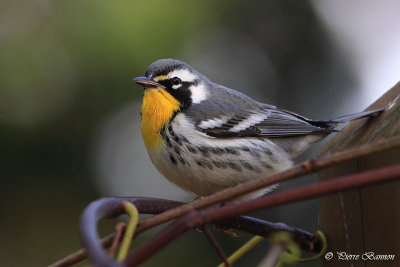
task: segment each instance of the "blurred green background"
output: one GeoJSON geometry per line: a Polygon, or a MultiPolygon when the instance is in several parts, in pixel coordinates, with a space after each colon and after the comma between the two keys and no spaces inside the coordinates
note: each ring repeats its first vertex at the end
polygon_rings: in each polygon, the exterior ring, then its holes
{"type": "MultiPolygon", "coordinates": [[[[45,266],[79,248],[78,222],[80,214],[88,203],[102,196],[140,196],[187,200],[193,198],[163,180],[152,166],[142,145],[139,126],[139,111],[142,89],[133,83],[133,77],[143,75],[148,65],[159,58],[174,58],[184,60],[214,81],[244,92],[259,100],[315,118],[323,119],[363,109],[368,103],[360,102],[360,82],[350,61],[330,33],[328,25],[320,21],[321,8],[304,1],[186,1],[182,0],[114,1],[103,0],[65,1],[17,1],[7,0],[0,3],[0,166],[1,184],[0,257],[2,266],[45,266]]],[[[202,234],[190,233],[181,238],[149,261],[144,266],[186,266],[189,261],[192,266],[215,266],[220,260],[202,234]]],[[[259,217],[305,228],[310,231],[317,230],[317,200],[257,213],[259,217]]],[[[255,266],[263,257],[267,250],[264,242],[235,266],[255,266]]],[[[219,239],[228,253],[238,247],[247,237],[235,240],[217,233],[219,239]]],[[[315,180],[310,177],[281,187],[286,188],[315,180]]],[[[105,223],[103,233],[112,231],[112,225],[105,223]]],[[[136,245],[152,236],[148,234],[140,237],[136,245]]],[[[315,156],[315,150],[304,157],[315,156]]]]}

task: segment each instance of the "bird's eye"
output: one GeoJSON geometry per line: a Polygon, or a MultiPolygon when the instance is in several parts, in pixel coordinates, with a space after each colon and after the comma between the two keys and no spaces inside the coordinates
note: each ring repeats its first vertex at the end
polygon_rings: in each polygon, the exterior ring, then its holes
{"type": "Polygon", "coordinates": [[[177,77],[173,77],[171,80],[172,85],[176,85],[174,86],[179,85],[182,83],[181,79],[177,77]]]}

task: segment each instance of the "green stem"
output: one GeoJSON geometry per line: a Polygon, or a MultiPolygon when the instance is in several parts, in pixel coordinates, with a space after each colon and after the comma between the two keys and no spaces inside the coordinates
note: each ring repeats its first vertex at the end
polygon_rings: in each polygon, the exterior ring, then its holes
{"type": "Polygon", "coordinates": [[[125,259],[127,254],[130,247],[131,241],[133,237],[135,230],[139,220],[139,214],[137,209],[132,203],[127,201],[123,201],[122,204],[126,212],[130,218],[128,224],[127,224],[125,233],[118,255],[117,260],[121,262],[125,259]]]}

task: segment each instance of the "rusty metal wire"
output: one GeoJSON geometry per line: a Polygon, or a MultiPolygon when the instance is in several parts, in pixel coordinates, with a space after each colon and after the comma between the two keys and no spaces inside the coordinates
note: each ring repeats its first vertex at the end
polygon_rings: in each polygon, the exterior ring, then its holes
{"type": "Polygon", "coordinates": [[[225,267],[231,267],[231,264],[228,263],[226,254],[225,253],[213,235],[209,229],[206,226],[202,228],[202,230],[207,238],[214,248],[224,264],[225,264],[225,267]]]}
{"type": "Polygon", "coordinates": [[[126,224],[122,222],[120,222],[116,224],[114,235],[114,238],[108,253],[108,257],[110,257],[110,258],[114,257],[115,251],[116,251],[119,244],[120,240],[126,229],[126,224]]]}

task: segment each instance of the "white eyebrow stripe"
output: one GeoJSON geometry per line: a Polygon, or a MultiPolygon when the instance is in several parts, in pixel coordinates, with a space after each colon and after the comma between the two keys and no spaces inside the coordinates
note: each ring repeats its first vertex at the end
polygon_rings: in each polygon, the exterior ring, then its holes
{"type": "Polygon", "coordinates": [[[181,79],[182,81],[187,82],[192,82],[197,79],[198,79],[198,76],[195,74],[186,69],[178,69],[171,72],[167,75],[168,79],[175,77],[177,77],[181,79]]]}

